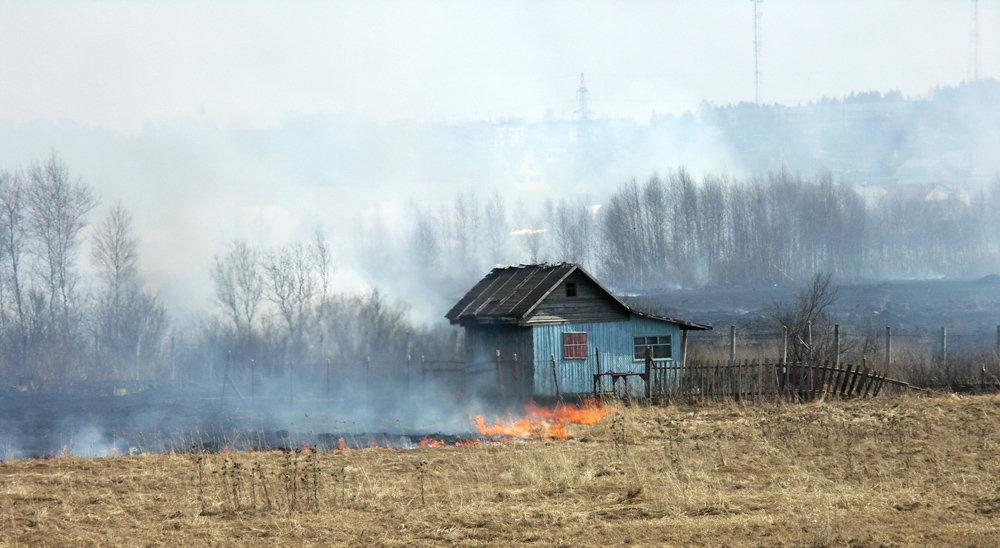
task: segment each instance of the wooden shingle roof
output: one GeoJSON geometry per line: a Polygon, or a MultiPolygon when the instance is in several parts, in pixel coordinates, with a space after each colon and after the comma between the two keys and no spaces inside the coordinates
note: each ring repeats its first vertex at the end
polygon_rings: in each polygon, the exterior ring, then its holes
{"type": "Polygon", "coordinates": [[[633,310],[577,264],[569,263],[520,265],[494,268],[481,280],[445,315],[451,324],[516,324],[533,311],[537,305],[574,272],[578,272],[588,278],[625,310],[631,313],[650,318],[679,324],[684,329],[705,330],[711,327],[633,310]]]}

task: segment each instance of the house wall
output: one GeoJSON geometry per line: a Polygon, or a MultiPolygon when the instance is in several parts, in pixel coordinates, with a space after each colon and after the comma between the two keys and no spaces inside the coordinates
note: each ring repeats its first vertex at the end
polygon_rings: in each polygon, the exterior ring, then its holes
{"type": "Polygon", "coordinates": [[[502,369],[505,395],[530,394],[533,375],[533,349],[531,328],[509,325],[487,325],[483,326],[467,326],[465,331],[466,361],[470,388],[473,392],[490,395],[498,394],[496,367],[497,350],[501,351],[502,369]],[[517,375],[520,379],[520,387],[514,385],[515,373],[511,361],[517,353],[517,375]]]}
{"type": "MultiPolygon", "coordinates": [[[[593,374],[597,372],[598,360],[602,372],[643,372],[646,366],[642,360],[633,360],[633,336],[671,335],[672,359],[680,362],[680,329],[677,324],[642,317],[630,314],[627,321],[535,325],[530,328],[533,334],[534,378],[534,395],[556,395],[551,356],[555,358],[555,372],[561,394],[580,393],[589,393],[593,391],[593,374]],[[588,354],[587,359],[562,359],[562,336],[564,332],[587,332],[588,354]]],[[[630,387],[638,391],[643,389],[643,382],[638,379],[630,379],[630,387]]],[[[610,391],[610,380],[605,379],[602,389],[610,391]]]]}
{"type": "Polygon", "coordinates": [[[629,320],[629,312],[586,276],[575,272],[545,298],[539,304],[525,320],[525,325],[532,325],[558,323],[588,323],[624,321],[629,320]],[[575,282],[577,286],[577,297],[566,297],[566,282],[575,282]]]}

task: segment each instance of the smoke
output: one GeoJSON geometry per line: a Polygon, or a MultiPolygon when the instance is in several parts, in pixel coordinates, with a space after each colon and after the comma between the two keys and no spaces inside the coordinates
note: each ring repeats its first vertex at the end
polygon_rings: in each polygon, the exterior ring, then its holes
{"type": "MultiPolygon", "coordinates": [[[[139,278],[170,315],[157,347],[126,352],[143,358],[147,378],[196,381],[200,388],[153,399],[177,402],[155,408],[129,407],[133,392],[101,401],[129,418],[120,424],[104,417],[32,426],[46,442],[34,448],[16,440],[22,423],[7,422],[0,431],[14,451],[35,453],[65,446],[86,454],[150,447],[134,436],[172,423],[190,433],[235,421],[212,436],[248,440],[250,431],[271,442],[279,430],[320,431],[394,431],[393,417],[409,417],[403,428],[461,430],[470,404],[400,403],[401,387],[349,381],[346,386],[366,397],[335,404],[316,391],[327,355],[336,356],[338,367],[361,367],[366,357],[400,366],[406,354],[459,361],[463,355],[457,330],[443,326],[443,312],[496,263],[573,260],[621,285],[714,283],[715,249],[698,248],[718,228],[708,221],[698,233],[673,230],[676,214],[710,209],[637,201],[639,208],[616,207],[628,182],[689,175],[693,196],[704,198],[707,182],[741,192],[718,191],[720,226],[752,206],[750,190],[770,172],[809,185],[821,178],[839,187],[947,186],[946,195],[977,195],[1000,165],[1000,87],[994,79],[927,91],[936,84],[961,82],[965,16],[948,3],[915,11],[900,3],[775,6],[766,25],[765,106],[739,102],[751,96],[749,11],[739,16],[727,3],[602,5],[555,3],[540,7],[532,3],[459,9],[441,4],[368,8],[341,4],[232,10],[230,5],[133,7],[109,17],[92,6],[11,5],[0,8],[0,72],[6,75],[0,115],[0,171],[16,171],[55,154],[102,199],[89,220],[92,227],[118,201],[134,218],[139,278]],[[263,255],[310,242],[320,227],[333,259],[329,302],[343,322],[288,322],[274,303],[262,298],[260,313],[242,333],[219,306],[212,268],[237,240],[263,255]],[[245,401],[251,360],[271,372],[258,378],[252,407],[230,393],[219,406],[213,402],[229,353],[245,401]],[[580,70],[586,70],[594,119],[584,123],[571,115],[580,70]],[[826,33],[878,36],[892,56],[873,55],[870,42],[841,43],[833,56],[826,33]],[[643,211],[642,222],[620,223],[615,245],[609,244],[608,212],[643,211]],[[685,235],[651,253],[631,245],[643,237],[653,245],[666,234],[685,235]],[[613,266],[627,253],[638,269],[613,266]],[[297,360],[300,379],[287,371],[297,360]],[[652,223],[662,229],[635,234],[652,223]]],[[[889,239],[901,268],[879,269],[876,254],[865,254],[863,274],[938,275],[991,269],[996,262],[969,257],[994,244],[987,238],[954,269],[945,252],[929,260],[922,240],[889,239]]],[[[757,240],[752,247],[728,241],[727,257],[745,256],[768,284],[783,279],[779,260],[763,260],[774,247],[757,240]]],[[[974,239],[961,231],[977,224],[967,214],[960,224],[937,218],[916,233],[945,234],[937,247],[956,250],[947,239],[974,239]]],[[[99,357],[97,337],[81,327],[77,343],[93,372],[110,369],[99,357]]],[[[92,265],[80,259],[82,311],[97,299],[92,265]]],[[[773,217],[760,222],[776,235],[788,233],[773,217]]],[[[10,314],[10,292],[3,286],[1,314],[10,314]]],[[[807,223],[822,204],[799,213],[807,223]]],[[[984,52],[998,51],[984,32],[984,52]]],[[[797,254],[798,239],[781,249],[797,254]]]]}

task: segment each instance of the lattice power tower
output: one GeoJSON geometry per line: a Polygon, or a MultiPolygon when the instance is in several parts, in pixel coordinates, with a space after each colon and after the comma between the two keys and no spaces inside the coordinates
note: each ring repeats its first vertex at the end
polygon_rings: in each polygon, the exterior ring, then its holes
{"type": "Polygon", "coordinates": [[[978,17],[978,0],[972,0],[972,8],[970,20],[969,57],[969,76],[970,81],[977,81],[980,76],[980,62],[979,58],[980,40],[978,17]]]}
{"type": "Polygon", "coordinates": [[[760,5],[763,0],[751,0],[754,8],[754,43],[754,76],[755,98],[755,103],[759,105],[761,101],[760,91],[761,87],[761,14],[760,5]]]}
{"type": "Polygon", "coordinates": [[[588,109],[588,96],[589,92],[585,84],[584,75],[585,74],[581,73],[580,80],[580,86],[577,91],[577,93],[579,104],[579,108],[573,114],[578,115],[581,120],[585,120],[594,113],[588,109]]]}

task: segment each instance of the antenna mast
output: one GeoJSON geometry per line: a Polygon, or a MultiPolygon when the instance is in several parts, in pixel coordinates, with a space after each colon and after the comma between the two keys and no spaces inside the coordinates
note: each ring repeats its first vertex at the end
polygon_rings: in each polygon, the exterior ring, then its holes
{"type": "Polygon", "coordinates": [[[580,86],[577,91],[579,106],[578,110],[573,113],[578,116],[582,120],[586,120],[592,113],[588,108],[588,96],[589,92],[585,84],[584,75],[582,72],[580,78],[580,86]]]}
{"type": "Polygon", "coordinates": [[[759,105],[761,101],[760,96],[761,66],[761,16],[760,5],[763,0],[751,0],[754,7],[754,74],[755,98],[755,103],[759,105]]]}
{"type": "Polygon", "coordinates": [[[970,51],[970,56],[969,77],[971,81],[977,81],[979,78],[979,59],[980,39],[978,19],[978,0],[972,0],[972,8],[970,22],[970,39],[969,43],[970,51]]]}

